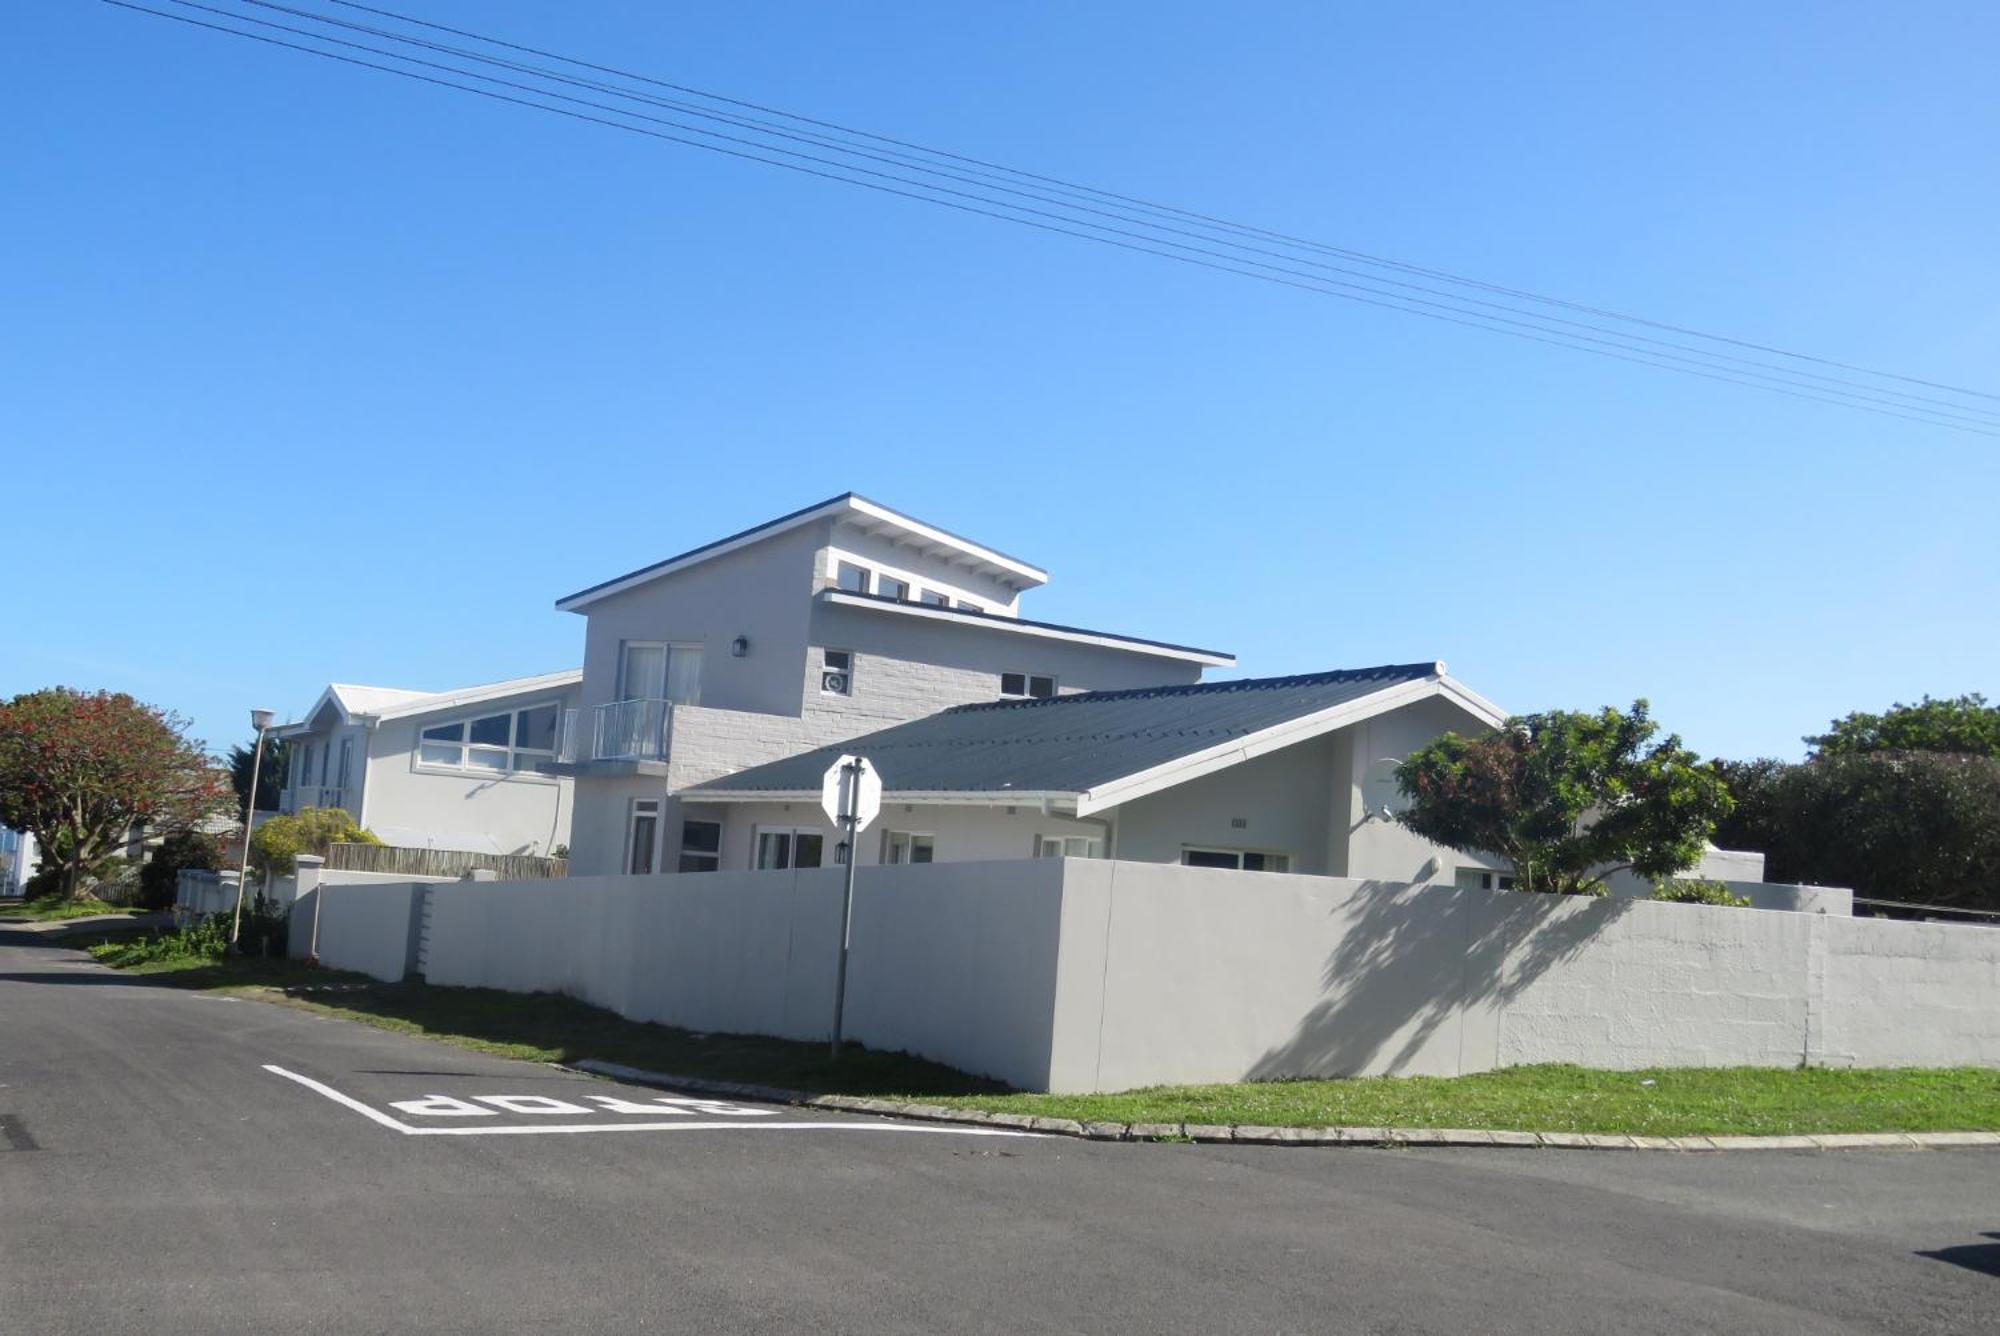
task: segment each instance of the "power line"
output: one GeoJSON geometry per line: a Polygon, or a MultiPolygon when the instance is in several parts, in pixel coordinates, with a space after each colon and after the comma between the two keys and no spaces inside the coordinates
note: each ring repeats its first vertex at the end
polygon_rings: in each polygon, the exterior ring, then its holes
{"type": "MultiPolygon", "coordinates": [[[[1245,224],[1000,164],[684,85],[441,24],[354,0],[325,0],[336,5],[498,47],[628,79],[964,164],[1222,227],[1339,256],[1522,299],[1553,305],[1604,318],[1615,319],[1843,370],[1998,401],[1999,394],[1864,367],[1504,285],[1245,224]]],[[[267,0],[246,0],[263,5],[267,0]]]]}
{"type": "MultiPolygon", "coordinates": [[[[361,67],[633,133],[1013,223],[1314,292],[1557,346],[1825,403],[1992,436],[1991,409],[1927,399],[1887,387],[1866,386],[1647,337],[1452,294],[1410,284],[1398,284],[1445,300],[1430,300],[1372,286],[1380,275],[1358,275],[1371,283],[1348,282],[1290,267],[1315,262],[1261,248],[1252,248],[1203,232],[1165,227],[1147,219],[1092,207],[1082,212],[1281,259],[1287,263],[1274,264],[1179,241],[1016,202],[1024,197],[1073,211],[1076,205],[985,180],[970,183],[1017,198],[1003,199],[867,167],[846,159],[858,156],[927,175],[966,182],[966,177],[909,162],[884,159],[815,135],[803,141],[847,156],[832,159],[770,143],[764,138],[746,138],[577,97],[538,84],[525,84],[462,68],[186,0],[168,0],[180,6],[326,43],[530,94],[524,98],[309,46],[120,0],[106,0],[116,6],[361,67]],[[1837,381],[1839,388],[1790,380],[1792,374],[1837,381]],[[631,119],[662,126],[675,134],[631,124],[631,119]],[[558,107],[533,98],[567,102],[571,107],[558,107]],[[1506,314],[1467,308],[1466,301],[1506,314]],[[1626,339],[1664,347],[1635,346],[1626,339]],[[1545,320],[1574,328],[1552,328],[1545,320]]],[[[656,106],[660,100],[626,90],[344,21],[264,0],[240,2],[439,53],[656,106]]],[[[505,47],[513,45],[342,0],[333,2],[505,47]]],[[[800,135],[737,119],[719,118],[752,134],[801,142],[800,135]]],[[[680,112],[717,120],[715,114],[667,102],[680,112]]],[[[547,53],[534,54],[588,68],[598,68],[547,53]]],[[[796,121],[790,113],[772,112],[796,121]]]]}
{"type": "MultiPolygon", "coordinates": [[[[1250,255],[1260,255],[1285,261],[1289,264],[1303,264],[1313,269],[1365,281],[1361,290],[1387,296],[1403,296],[1402,292],[1384,292],[1379,285],[1446,299],[1446,309],[1463,310],[1468,306],[1505,313],[1499,319],[1502,324],[1516,323],[1506,317],[1530,317],[1528,327],[1559,333],[1567,331],[1550,329],[1549,323],[1588,332],[1581,335],[1570,335],[1587,343],[1601,342],[1590,335],[1611,335],[1614,346],[1653,354],[1675,363],[1690,359],[1675,354],[1692,354],[1693,364],[1730,370],[1753,379],[1813,389],[1831,386],[1843,394],[1877,406],[1916,408],[1922,413],[1935,409],[1948,410],[1936,416],[2000,427],[2000,411],[1985,409],[1978,406],[1916,394],[1888,387],[1862,384],[1846,378],[1786,367],[1759,360],[1624,331],[1608,329],[1601,325],[1533,311],[1524,311],[1517,307],[1458,294],[1432,287],[1336,265],[1329,265],[1309,257],[1312,252],[1333,250],[1322,246],[1293,246],[1292,250],[1306,250],[1306,257],[1261,245],[1249,245],[1233,239],[1232,232],[1217,228],[1198,230],[1166,225],[1126,212],[1070,203],[1063,199],[1005,184],[1004,179],[982,171],[967,175],[954,170],[942,170],[900,153],[886,154],[856,149],[840,140],[810,133],[800,133],[773,126],[770,122],[712,111],[693,104],[636,92],[597,80],[578,78],[542,67],[494,57],[460,47],[413,37],[364,24],[352,23],[270,0],[237,0],[238,3],[253,5],[259,8],[288,14],[349,31],[354,31],[427,50],[555,81],[565,85],[587,89],[653,106],[665,108],[789,141],[813,144],[845,155],[916,171],[941,178],[1001,191],[1016,196],[1152,229],[1174,236],[1191,238],[1214,244],[1220,244],[1250,255]]],[[[320,40],[370,51],[473,78],[498,82],[521,89],[525,86],[494,80],[491,76],[439,64],[350,42],[313,31],[278,24],[187,0],[168,0],[183,7],[199,9],[267,27],[271,27],[320,40]]],[[[387,15],[391,12],[369,6],[356,4],[350,0],[333,0],[333,2],[369,12],[387,15]]],[[[408,23],[464,36],[462,30],[447,28],[414,19],[403,19],[408,23]]],[[[706,130],[673,122],[659,122],[655,118],[642,116],[640,118],[663,123],[698,134],[710,134],[706,130]]],[[[497,39],[473,38],[506,48],[535,52],[534,48],[520,48],[497,39]]],[[[546,58],[591,69],[605,68],[546,54],[546,58]]],[[[659,86],[677,89],[682,87],[635,75],[621,75],[659,86]]],[[[1216,254],[1205,248],[1187,248],[1165,238],[1150,238],[1178,248],[1195,250],[1203,254],[1216,254]]],[[[872,139],[883,139],[864,132],[842,130],[846,133],[872,139]]],[[[546,96],[568,97],[535,87],[531,90],[546,96]]],[[[1255,231],[1227,223],[1224,228],[1236,231],[1255,231]]],[[[1424,307],[1432,304],[1417,298],[1404,298],[1424,307]]],[[[622,109],[602,108],[626,115],[640,115],[622,109]]],[[[1120,229],[1107,229],[1119,235],[1132,235],[1120,229]]],[[[957,156],[924,150],[938,156],[953,158],[957,156]]],[[[1076,196],[1076,191],[1064,190],[1060,194],[1076,196]]],[[[1489,289],[1493,285],[1475,284],[1480,289],[1489,289]]],[[[1039,210],[1028,210],[1041,216],[1050,216],[1039,210]]],[[[1083,218],[1085,226],[1100,226],[1083,218]]],[[[1348,286],[1337,282],[1333,286],[1342,287],[1348,286]]],[[[789,117],[795,121],[809,118],[789,117]]],[[[790,117],[790,113],[773,113],[790,117]]],[[[1287,268],[1284,272],[1298,273],[1287,268]]],[[[1147,210],[1157,206],[1146,205],[1147,210]]],[[[1253,260],[1246,263],[1258,264],[1253,260]]]]}

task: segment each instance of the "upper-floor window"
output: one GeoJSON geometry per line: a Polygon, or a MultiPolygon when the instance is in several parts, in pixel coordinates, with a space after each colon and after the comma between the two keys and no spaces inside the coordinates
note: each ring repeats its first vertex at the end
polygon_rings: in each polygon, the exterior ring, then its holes
{"type": "Polygon", "coordinates": [[[820,689],[822,693],[846,696],[853,694],[853,654],[846,650],[824,649],[822,653],[822,668],[820,678],[820,689]]]}
{"type": "Polygon", "coordinates": [[[876,582],[876,594],[881,597],[892,598],[898,601],[908,601],[910,596],[910,584],[906,581],[885,575],[879,575],[876,582]]]}
{"type": "Polygon", "coordinates": [[[934,590],[924,590],[920,595],[919,601],[924,605],[933,607],[948,608],[951,601],[948,595],[934,590]]]}
{"type": "Polygon", "coordinates": [[[560,706],[554,701],[516,710],[479,716],[423,727],[420,735],[418,760],[424,765],[491,771],[532,771],[541,763],[553,761],[560,706]]]}
{"type": "Polygon", "coordinates": [[[628,641],[621,646],[619,700],[666,700],[683,704],[699,704],[703,649],[700,645],[628,641]]]}
{"type": "Polygon", "coordinates": [[[840,561],[837,568],[837,587],[842,591],[866,594],[870,591],[870,572],[866,568],[851,562],[840,561]]]}
{"type": "Polygon", "coordinates": [[[1043,699],[1056,695],[1056,681],[1053,676],[1018,673],[1003,673],[1001,677],[1000,694],[1004,697],[1043,699]]]}
{"type": "Polygon", "coordinates": [[[1038,857],[1101,858],[1102,843],[1099,838],[1088,836],[1060,836],[1044,835],[1037,837],[1036,852],[1038,857]]]}

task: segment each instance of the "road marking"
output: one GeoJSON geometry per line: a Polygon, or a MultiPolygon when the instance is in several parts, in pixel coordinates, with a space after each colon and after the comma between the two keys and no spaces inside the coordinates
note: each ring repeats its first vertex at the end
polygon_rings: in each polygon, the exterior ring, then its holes
{"type": "MultiPolygon", "coordinates": [[[[656,1121],[487,1126],[412,1126],[318,1081],[273,1064],[264,1064],[262,1069],[285,1078],[401,1134],[412,1136],[466,1136],[572,1134],[599,1132],[733,1130],[889,1132],[1039,1139],[1039,1134],[1011,1129],[893,1122],[831,1121],[749,1121],[746,1116],[762,1116],[776,1111],[738,1109],[724,1121],[656,1121]]],[[[449,1097],[427,1096],[422,1100],[396,1102],[392,1107],[403,1108],[449,1097]]],[[[718,1106],[718,1101],[688,1100],[698,1106],[718,1106]]],[[[473,1097],[491,1102],[524,1097],[473,1097]]],[[[675,1111],[663,1107],[653,1112],[668,1115],[675,1111]]],[[[435,1117],[442,1109],[425,1109],[435,1117]]],[[[614,1106],[628,1102],[605,1099],[614,1106]]]]}

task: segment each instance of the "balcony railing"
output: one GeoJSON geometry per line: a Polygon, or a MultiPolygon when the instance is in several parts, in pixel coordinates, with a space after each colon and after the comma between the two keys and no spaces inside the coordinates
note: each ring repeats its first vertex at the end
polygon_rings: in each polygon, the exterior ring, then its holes
{"type": "Polygon", "coordinates": [[[583,718],[564,720],[570,726],[564,739],[563,760],[663,760],[668,757],[671,743],[673,703],[658,699],[636,699],[611,703],[581,712],[583,718]]]}

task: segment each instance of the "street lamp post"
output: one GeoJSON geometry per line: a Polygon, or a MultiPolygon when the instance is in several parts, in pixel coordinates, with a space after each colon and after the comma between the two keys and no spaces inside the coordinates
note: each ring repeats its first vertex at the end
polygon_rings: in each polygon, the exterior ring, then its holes
{"type": "Polygon", "coordinates": [[[230,941],[233,948],[239,941],[244,898],[249,872],[248,860],[255,808],[255,800],[260,776],[261,756],[266,732],[274,717],[274,712],[267,709],[251,709],[251,720],[257,732],[250,783],[246,794],[243,844],[239,868],[239,881],[230,941]]]}

